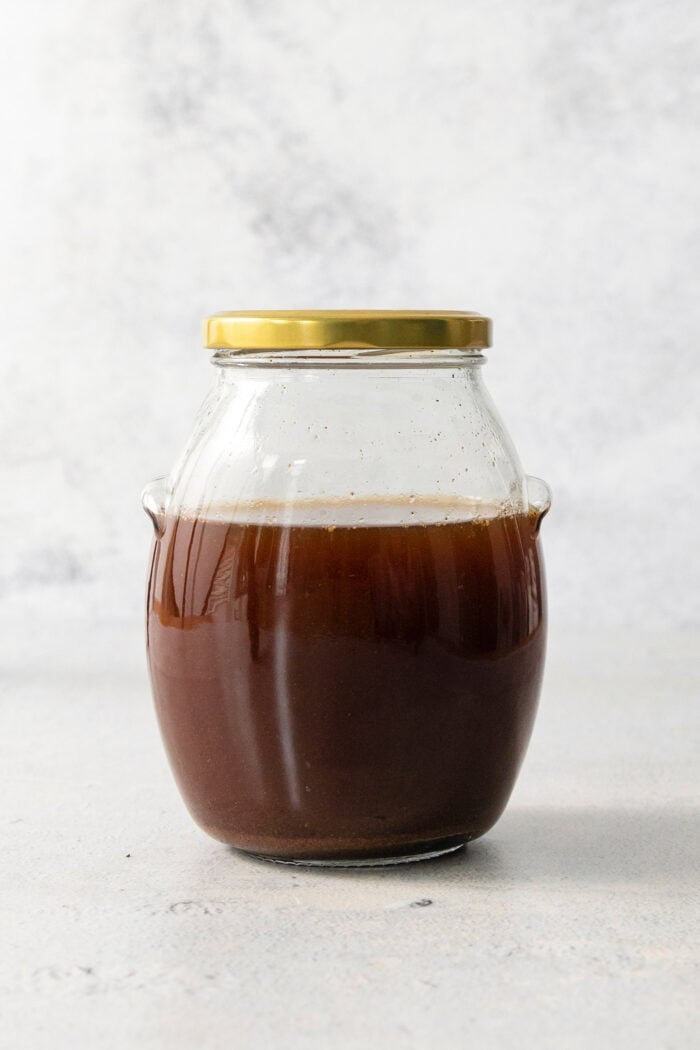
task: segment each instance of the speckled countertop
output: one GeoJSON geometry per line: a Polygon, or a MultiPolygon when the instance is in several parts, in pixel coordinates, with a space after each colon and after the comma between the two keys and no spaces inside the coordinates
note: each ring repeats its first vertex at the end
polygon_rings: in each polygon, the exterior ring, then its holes
{"type": "Polygon", "coordinates": [[[541,712],[528,758],[508,812],[491,834],[452,858],[389,870],[326,872],[258,863],[205,838],[189,821],[173,787],[160,746],[134,633],[106,624],[75,645],[76,627],[67,624],[40,671],[18,659],[6,676],[0,728],[2,766],[1,1045],[10,1048],[199,1048],[511,1047],[683,1048],[697,1045],[698,819],[698,637],[577,636],[553,640],[541,712]]]}

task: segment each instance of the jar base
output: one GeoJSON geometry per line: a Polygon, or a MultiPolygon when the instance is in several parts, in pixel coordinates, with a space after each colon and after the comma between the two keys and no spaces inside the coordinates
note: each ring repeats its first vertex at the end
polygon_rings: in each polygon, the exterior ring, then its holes
{"type": "Polygon", "coordinates": [[[364,856],[337,858],[290,857],[282,857],[245,850],[238,851],[257,859],[285,865],[305,867],[332,868],[352,868],[385,867],[434,859],[464,849],[468,840],[464,840],[443,845],[438,847],[434,844],[430,844],[423,850],[418,849],[407,854],[384,856],[364,856]]]}

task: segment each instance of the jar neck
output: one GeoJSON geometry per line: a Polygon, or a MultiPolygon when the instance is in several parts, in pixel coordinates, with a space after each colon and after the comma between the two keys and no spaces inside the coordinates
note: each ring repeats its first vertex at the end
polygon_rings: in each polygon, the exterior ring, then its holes
{"type": "Polygon", "coordinates": [[[320,349],[239,351],[226,349],[217,350],[212,356],[212,363],[223,368],[255,368],[288,369],[292,368],[311,369],[321,368],[382,369],[425,369],[446,368],[451,369],[480,366],[487,360],[481,350],[435,349],[410,350],[367,347],[333,347],[320,349]]]}

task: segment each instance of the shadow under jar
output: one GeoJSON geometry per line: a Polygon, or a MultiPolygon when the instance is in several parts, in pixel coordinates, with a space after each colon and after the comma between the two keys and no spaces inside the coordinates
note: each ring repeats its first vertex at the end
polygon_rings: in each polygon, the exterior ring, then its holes
{"type": "Polygon", "coordinates": [[[470,313],[300,311],[217,314],[205,323],[205,344],[214,351],[217,378],[200,411],[192,436],[172,474],[147,486],[143,501],[156,529],[147,600],[149,666],[159,723],[175,778],[193,817],[208,834],[258,856],[299,863],[363,865],[427,858],[459,848],[494,825],[507,803],[530,737],[542,676],[545,646],[545,593],[538,530],[550,501],[546,484],[526,475],[482,382],[483,349],[490,344],[490,321],[470,313]]]}

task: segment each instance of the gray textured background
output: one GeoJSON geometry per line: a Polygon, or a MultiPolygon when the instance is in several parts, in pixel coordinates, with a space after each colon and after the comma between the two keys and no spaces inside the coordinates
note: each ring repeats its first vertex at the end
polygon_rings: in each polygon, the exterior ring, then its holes
{"type": "Polygon", "coordinates": [[[544,528],[553,616],[562,627],[669,628],[700,626],[700,584],[697,573],[700,201],[700,6],[693,0],[537,0],[343,2],[253,2],[26,1],[2,8],[2,108],[7,150],[0,171],[2,338],[2,484],[0,564],[2,615],[21,633],[48,639],[55,622],[72,631],[86,614],[97,628],[119,618],[139,632],[150,528],[138,505],[141,483],[170,467],[212,375],[198,340],[200,317],[218,309],[301,306],[471,308],[493,315],[497,342],[485,376],[527,467],[552,483],[556,504],[544,528]]]}

